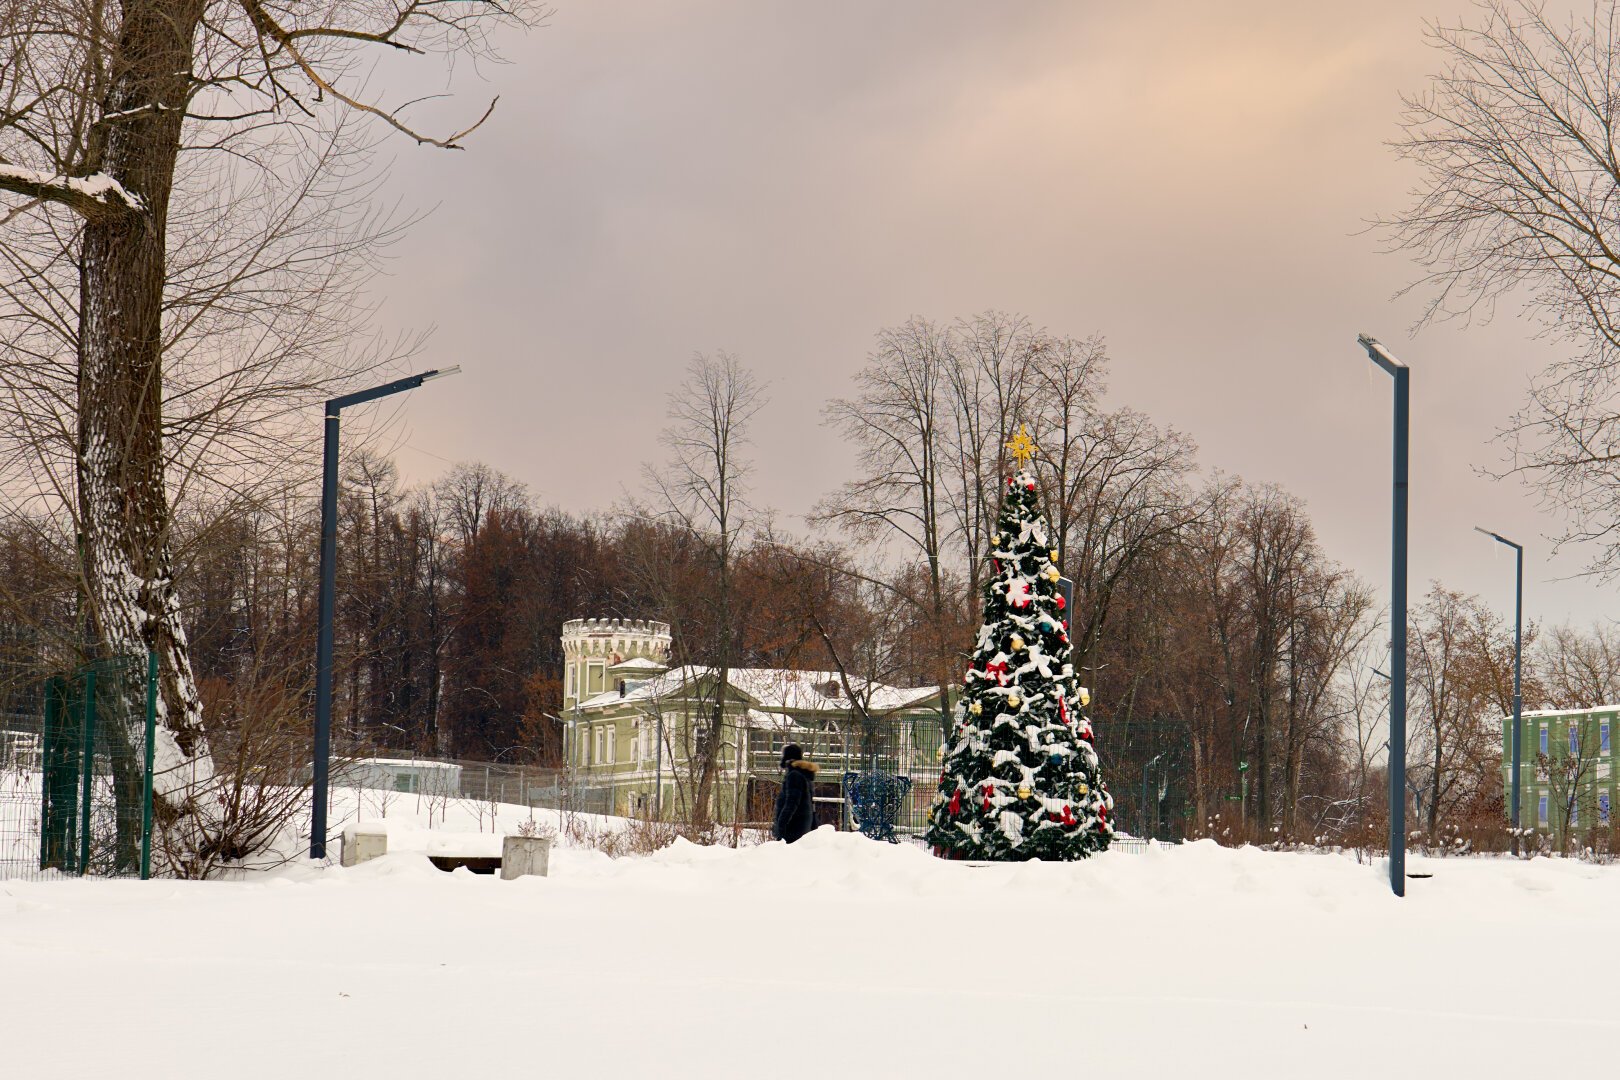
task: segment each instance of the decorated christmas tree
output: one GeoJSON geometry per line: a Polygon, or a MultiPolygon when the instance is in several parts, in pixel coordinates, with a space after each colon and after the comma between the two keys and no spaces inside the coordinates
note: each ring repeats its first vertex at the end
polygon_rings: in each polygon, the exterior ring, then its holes
{"type": "Polygon", "coordinates": [[[1018,471],[1008,480],[990,556],[992,574],[984,588],[984,618],[951,732],[943,747],[943,769],[926,839],[942,857],[981,860],[1076,860],[1106,848],[1112,836],[1112,800],[1099,776],[1090,723],[1080,711],[1085,702],[1072,668],[1066,604],[1059,590],[1058,552],[1051,546],[1048,525],[1040,511],[1035,479],[1026,467],[1035,447],[1023,430],[1007,445],[1014,453],[1018,471]]]}

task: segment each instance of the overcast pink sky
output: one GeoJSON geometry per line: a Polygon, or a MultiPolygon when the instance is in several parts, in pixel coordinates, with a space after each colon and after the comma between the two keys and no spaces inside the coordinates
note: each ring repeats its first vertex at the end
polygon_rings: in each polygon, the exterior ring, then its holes
{"type": "Polygon", "coordinates": [[[1385,147],[1398,133],[1399,92],[1419,89],[1438,61],[1421,39],[1424,17],[1457,18],[1463,0],[1368,0],[1356,5],[1254,0],[1104,3],[628,2],[560,0],[546,28],[505,44],[510,64],[459,82],[461,110],[498,90],[501,106],[462,154],[398,147],[392,189],[407,205],[439,207],[405,242],[380,289],[390,326],[438,326],[423,366],[462,363],[466,374],[409,396],[398,459],[409,480],[429,479],[455,460],[483,460],[527,482],[542,500],[576,511],[606,508],[655,456],[666,395],[693,351],[732,350],[769,382],[771,399],[757,427],[757,488],[787,527],[851,471],[850,455],[821,424],[821,403],[846,391],[877,330],[917,314],[943,320],[989,308],[1018,311],[1059,334],[1105,334],[1114,360],[1110,403],[1135,407],[1197,438],[1202,465],[1284,487],[1306,500],[1327,552],[1384,589],[1388,579],[1390,382],[1354,343],[1358,331],[1376,335],[1413,367],[1412,593],[1435,577],[1511,611],[1511,554],[1470,531],[1477,522],[1527,543],[1527,614],[1554,622],[1603,616],[1613,591],[1549,578],[1579,570],[1578,556],[1549,566],[1542,536],[1558,528],[1521,489],[1474,474],[1500,457],[1491,439],[1549,353],[1521,322],[1435,327],[1409,338],[1415,303],[1391,300],[1414,270],[1362,231],[1367,218],[1398,207],[1417,176],[1385,147]]]}

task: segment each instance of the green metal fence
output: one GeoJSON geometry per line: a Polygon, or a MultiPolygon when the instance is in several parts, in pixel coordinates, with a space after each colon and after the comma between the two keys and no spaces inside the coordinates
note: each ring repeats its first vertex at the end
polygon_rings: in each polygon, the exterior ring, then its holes
{"type": "Polygon", "coordinates": [[[150,876],[152,821],[152,784],[156,694],[156,657],[147,656],[105,659],[44,680],[38,704],[40,713],[37,731],[12,730],[0,748],[0,879],[49,877],[55,875],[150,876]]]}

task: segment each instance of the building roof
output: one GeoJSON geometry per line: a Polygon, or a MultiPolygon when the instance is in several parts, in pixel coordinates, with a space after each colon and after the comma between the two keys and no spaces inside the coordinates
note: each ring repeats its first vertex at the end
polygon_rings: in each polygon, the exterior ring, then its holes
{"type": "MultiPolygon", "coordinates": [[[[1546,718],[1588,716],[1605,713],[1615,713],[1620,712],[1620,704],[1610,704],[1584,709],[1552,709],[1525,711],[1521,713],[1521,718],[1546,718]]],[[[1509,713],[1504,716],[1503,720],[1511,720],[1513,714],[1509,713]]]]}
{"type": "Polygon", "coordinates": [[[347,765],[374,765],[393,768],[407,767],[424,769],[459,770],[463,767],[455,763],[429,759],[370,757],[368,758],[350,758],[345,760],[347,765]]]}
{"type": "MultiPolygon", "coordinates": [[[[852,703],[843,691],[843,682],[837,672],[758,668],[733,668],[728,671],[730,686],[754,705],[769,709],[797,711],[847,712],[852,703]]],[[[621,695],[615,690],[596,695],[578,704],[581,710],[597,709],[615,704],[649,701],[676,696],[691,682],[714,674],[716,669],[706,666],[688,665],[670,670],[621,695]]],[[[938,694],[937,687],[902,688],[851,678],[849,682],[869,710],[885,712],[918,704],[938,694]]]]}

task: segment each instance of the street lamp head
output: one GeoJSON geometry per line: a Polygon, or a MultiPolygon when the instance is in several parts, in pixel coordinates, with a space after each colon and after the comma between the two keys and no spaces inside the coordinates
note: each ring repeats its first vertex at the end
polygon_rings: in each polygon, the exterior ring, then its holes
{"type": "Polygon", "coordinates": [[[1360,334],[1357,339],[1359,344],[1366,350],[1370,358],[1381,367],[1393,374],[1397,370],[1405,370],[1408,366],[1390,354],[1386,348],[1374,338],[1366,334],[1360,334]]]}
{"type": "Polygon", "coordinates": [[[1475,525],[1474,530],[1518,551],[1522,551],[1522,546],[1506,538],[1499,534],[1475,525]]]}
{"type": "Polygon", "coordinates": [[[462,370],[460,365],[454,365],[449,367],[440,369],[435,369],[425,373],[421,376],[421,380],[424,382],[457,374],[462,370]]]}

